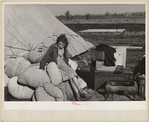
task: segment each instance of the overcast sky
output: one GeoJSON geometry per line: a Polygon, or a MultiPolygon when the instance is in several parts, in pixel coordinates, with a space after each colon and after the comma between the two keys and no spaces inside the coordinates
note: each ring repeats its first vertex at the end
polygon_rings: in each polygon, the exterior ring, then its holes
{"type": "Polygon", "coordinates": [[[52,5],[50,4],[46,5],[51,12],[56,16],[60,15],[64,15],[66,11],[68,11],[73,15],[80,14],[80,15],[82,14],[83,15],[87,13],[94,14],[104,14],[106,12],[113,13],[117,12],[115,13],[133,12],[144,12],[145,10],[145,4],[140,4],[141,3],[137,4],[52,4],[52,5]]]}

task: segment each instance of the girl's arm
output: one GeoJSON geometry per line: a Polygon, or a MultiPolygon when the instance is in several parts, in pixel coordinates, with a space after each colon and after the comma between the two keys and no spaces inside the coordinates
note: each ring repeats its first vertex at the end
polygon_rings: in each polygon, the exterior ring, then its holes
{"type": "Polygon", "coordinates": [[[56,63],[57,64],[58,51],[58,48],[53,48],[52,57],[52,61],[56,63]]]}
{"type": "Polygon", "coordinates": [[[72,58],[72,56],[68,51],[67,49],[66,52],[66,58],[68,59],[72,58]]]}
{"type": "Polygon", "coordinates": [[[72,56],[68,51],[66,48],[64,56],[64,60],[68,65],[69,60],[72,56]]]}
{"type": "Polygon", "coordinates": [[[39,69],[43,69],[43,71],[46,64],[50,59],[50,54],[52,53],[52,49],[50,47],[47,52],[43,58],[42,59],[40,63],[40,65],[39,69]]]}

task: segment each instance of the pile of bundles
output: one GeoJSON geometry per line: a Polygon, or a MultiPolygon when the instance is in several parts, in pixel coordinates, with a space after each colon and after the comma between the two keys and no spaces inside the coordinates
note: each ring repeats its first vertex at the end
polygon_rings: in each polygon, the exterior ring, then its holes
{"type": "MultiPolygon", "coordinates": [[[[4,67],[5,75],[5,81],[7,88],[8,86],[8,91],[14,98],[21,99],[31,99],[37,101],[65,101],[74,100],[74,95],[72,90],[71,87],[68,82],[63,82],[62,84],[62,80],[60,72],[55,63],[51,63],[47,65],[46,70],[43,70],[39,69],[39,63],[45,54],[48,49],[48,48],[43,45],[45,44],[41,44],[36,47],[36,48],[25,54],[19,56],[15,58],[11,58],[7,60],[4,67]],[[43,87],[43,83],[44,83],[50,84],[50,94],[49,94],[45,91],[43,87]]],[[[78,77],[79,82],[83,88],[87,86],[83,79],[79,78],[78,77]]]]}

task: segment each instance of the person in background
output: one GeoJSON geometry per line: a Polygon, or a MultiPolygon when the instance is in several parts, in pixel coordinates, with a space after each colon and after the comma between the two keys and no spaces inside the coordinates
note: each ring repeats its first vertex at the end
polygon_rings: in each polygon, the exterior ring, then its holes
{"type": "Polygon", "coordinates": [[[137,65],[138,66],[134,66],[136,67],[132,69],[134,77],[134,80],[137,76],[138,75],[145,75],[146,74],[145,70],[146,66],[145,62],[146,58],[145,51],[145,45],[143,45],[142,50],[142,51],[144,54],[142,58],[137,65]]]}
{"type": "Polygon", "coordinates": [[[86,98],[90,96],[89,95],[86,91],[82,89],[78,82],[78,77],[76,73],[71,67],[68,62],[71,57],[71,56],[68,52],[67,48],[68,44],[68,41],[65,35],[64,34],[60,35],[57,39],[57,42],[51,45],[48,50],[44,57],[42,59],[40,63],[40,67],[38,68],[43,69],[44,69],[47,63],[54,62],[58,65],[57,66],[59,69],[61,73],[62,77],[62,81],[66,81],[69,80],[72,87],[75,93],[76,100],[78,100],[79,101],[81,97],[82,97],[86,98]]]}
{"type": "Polygon", "coordinates": [[[141,75],[145,75],[145,54],[139,63],[133,70],[134,75],[137,75],[139,73],[141,75]]]}

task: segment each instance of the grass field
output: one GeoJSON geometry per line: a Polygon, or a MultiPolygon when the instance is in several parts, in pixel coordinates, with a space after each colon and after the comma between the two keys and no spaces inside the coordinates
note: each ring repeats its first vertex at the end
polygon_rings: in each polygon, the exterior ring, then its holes
{"type": "Polygon", "coordinates": [[[104,24],[100,23],[102,24],[97,23],[99,24],[95,23],[82,23],[84,24],[80,23],[82,24],[78,23],[77,24],[75,23],[66,23],[68,24],[64,24],[72,30],[76,32],[87,29],[126,29],[129,33],[129,31],[132,32],[138,32],[145,31],[145,24],[143,23],[136,23],[138,24],[132,23],[113,23],[115,24],[109,23],[104,23],[106,24],[102,23],[104,24]]]}
{"type": "MultiPolygon", "coordinates": [[[[95,47],[100,44],[106,44],[110,46],[137,46],[141,47],[145,46],[145,35],[143,34],[138,35],[134,33],[130,34],[129,34],[126,32],[118,35],[110,33],[112,34],[108,34],[92,33],[77,33],[81,36],[87,41],[88,41],[95,45],[95,47]]],[[[145,53],[144,49],[127,49],[126,57],[126,67],[132,68],[135,67],[142,58],[145,53]]],[[[81,55],[79,55],[83,58],[85,57],[89,64],[91,59],[93,54],[94,54],[93,51],[89,51],[85,53],[81,55]]],[[[80,67],[82,67],[88,69],[90,68],[84,64],[79,58],[76,58],[76,60],[80,63],[80,67]]]]}

